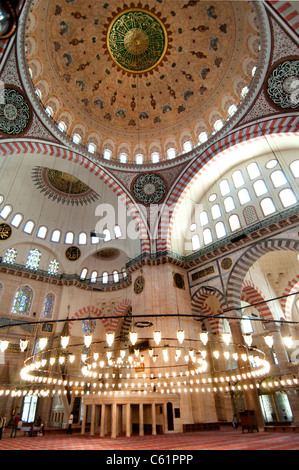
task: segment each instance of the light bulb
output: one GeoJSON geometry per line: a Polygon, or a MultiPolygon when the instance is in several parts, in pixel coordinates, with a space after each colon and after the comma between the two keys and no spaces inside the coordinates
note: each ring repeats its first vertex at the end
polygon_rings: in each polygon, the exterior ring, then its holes
{"type": "Polygon", "coordinates": [[[26,349],[29,342],[28,340],[21,340],[20,338],[20,346],[21,352],[24,352],[26,349]]]}
{"type": "Polygon", "coordinates": [[[269,348],[272,348],[273,344],[273,337],[272,335],[268,335],[264,337],[264,339],[269,348]]]}
{"type": "Polygon", "coordinates": [[[42,338],[40,338],[39,341],[39,346],[41,350],[45,349],[46,346],[48,341],[48,338],[44,337],[42,338]]]}
{"type": "Polygon", "coordinates": [[[284,337],[283,340],[285,345],[289,348],[293,347],[292,346],[293,340],[292,342],[292,337],[290,336],[286,337],[284,337]]]}
{"type": "Polygon", "coordinates": [[[208,333],[206,332],[201,332],[200,335],[200,339],[204,345],[206,345],[208,341],[208,333]]]}
{"type": "Polygon", "coordinates": [[[106,339],[109,346],[111,347],[114,341],[114,333],[106,333],[106,339]]]}
{"type": "Polygon", "coordinates": [[[177,333],[177,338],[180,344],[182,344],[184,340],[184,330],[178,330],[177,333]]]}
{"type": "Polygon", "coordinates": [[[0,343],[0,348],[1,352],[3,352],[7,349],[9,342],[10,341],[5,340],[1,340],[0,343]]]}
{"type": "Polygon", "coordinates": [[[137,333],[135,332],[130,332],[130,340],[132,345],[135,345],[137,340],[137,333]]]}
{"type": "Polygon", "coordinates": [[[225,344],[228,345],[230,343],[231,337],[230,333],[223,333],[222,336],[222,338],[225,344]]]}
{"type": "Polygon", "coordinates": [[[61,336],[61,345],[63,349],[64,347],[64,349],[68,346],[70,337],[68,336],[61,336]]]}
{"type": "Polygon", "coordinates": [[[244,334],[244,339],[247,345],[250,347],[252,343],[252,335],[248,334],[246,334],[245,336],[244,334]]]}
{"type": "Polygon", "coordinates": [[[92,335],[84,335],[84,343],[86,347],[90,347],[92,340],[92,335]]]}
{"type": "Polygon", "coordinates": [[[157,345],[160,343],[161,339],[161,331],[155,331],[154,334],[154,340],[157,345]]]}

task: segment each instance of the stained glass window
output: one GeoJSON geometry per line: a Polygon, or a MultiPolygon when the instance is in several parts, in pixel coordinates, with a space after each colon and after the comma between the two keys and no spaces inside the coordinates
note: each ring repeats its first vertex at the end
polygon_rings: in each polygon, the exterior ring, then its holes
{"type": "Polygon", "coordinates": [[[59,266],[59,262],[56,260],[54,259],[50,261],[48,270],[48,274],[52,275],[56,275],[58,272],[59,266]]]}
{"type": "Polygon", "coordinates": [[[17,254],[17,250],[13,248],[8,248],[10,249],[7,249],[4,257],[3,258],[3,263],[14,264],[15,262],[16,256],[17,254]]]}
{"type": "Polygon", "coordinates": [[[26,264],[26,268],[37,270],[39,265],[41,255],[40,251],[37,249],[31,249],[29,253],[26,264]]]}
{"type": "Polygon", "coordinates": [[[45,298],[41,317],[44,318],[52,318],[53,311],[54,307],[55,300],[55,296],[53,293],[49,293],[45,298]]]}
{"type": "Polygon", "coordinates": [[[33,296],[33,292],[31,288],[28,286],[23,286],[16,292],[12,307],[11,312],[16,314],[29,315],[31,305],[33,296]]]}

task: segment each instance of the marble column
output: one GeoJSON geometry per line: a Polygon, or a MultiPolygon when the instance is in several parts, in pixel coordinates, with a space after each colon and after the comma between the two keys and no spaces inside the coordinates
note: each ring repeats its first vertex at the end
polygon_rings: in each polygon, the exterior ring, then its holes
{"type": "Polygon", "coordinates": [[[143,407],[143,403],[140,403],[139,406],[139,436],[144,436],[144,420],[143,407]]]}
{"type": "Polygon", "coordinates": [[[130,403],[127,403],[126,406],[126,437],[130,437],[131,435],[131,407],[130,403]]]}
{"type": "Polygon", "coordinates": [[[83,407],[83,414],[81,428],[81,434],[85,434],[86,419],[87,409],[87,405],[84,404],[83,407]]]}
{"type": "Polygon", "coordinates": [[[113,402],[112,405],[112,415],[111,432],[111,438],[116,438],[117,434],[117,406],[116,402],[113,402]]]}
{"type": "Polygon", "coordinates": [[[92,404],[91,422],[90,431],[90,436],[94,436],[95,432],[95,415],[96,405],[94,404],[92,404]]]}
{"type": "Polygon", "coordinates": [[[151,408],[152,406],[152,435],[156,435],[156,407],[155,403],[152,403],[151,408]]]}
{"type": "Polygon", "coordinates": [[[105,433],[105,425],[106,405],[104,404],[102,404],[101,415],[101,422],[100,437],[104,437],[105,433]]]}

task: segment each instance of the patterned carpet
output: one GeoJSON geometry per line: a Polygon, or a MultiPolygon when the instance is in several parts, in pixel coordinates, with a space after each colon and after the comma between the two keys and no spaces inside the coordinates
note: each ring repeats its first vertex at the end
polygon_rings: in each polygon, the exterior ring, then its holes
{"type": "Polygon", "coordinates": [[[8,433],[5,433],[0,443],[0,450],[106,450],[112,450],[123,451],[134,450],[151,451],[178,450],[182,451],[195,450],[299,450],[299,433],[280,433],[258,432],[251,433],[243,432],[239,430],[228,430],[178,434],[174,434],[151,436],[150,435],[142,437],[136,436],[129,438],[122,436],[112,440],[110,437],[101,438],[97,435],[93,437],[86,435],[82,436],[78,433],[73,433],[71,436],[63,433],[53,433],[40,437],[31,437],[20,435],[15,438],[10,438],[8,433]]]}

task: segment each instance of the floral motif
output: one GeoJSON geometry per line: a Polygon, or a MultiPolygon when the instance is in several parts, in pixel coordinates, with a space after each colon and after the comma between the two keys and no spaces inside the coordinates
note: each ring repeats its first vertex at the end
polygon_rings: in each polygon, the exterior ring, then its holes
{"type": "Polygon", "coordinates": [[[138,177],[133,184],[133,191],[136,198],[141,202],[145,204],[153,204],[157,203],[162,200],[165,195],[166,191],[166,187],[165,183],[161,177],[155,174],[149,173],[150,174],[145,174],[138,177]]]}
{"type": "Polygon", "coordinates": [[[31,117],[30,108],[25,98],[20,92],[13,88],[5,88],[4,93],[4,103],[0,104],[0,131],[6,134],[11,135],[17,135],[25,131],[28,126],[31,117]]]}
{"type": "Polygon", "coordinates": [[[284,109],[291,109],[298,108],[299,104],[299,60],[288,60],[276,66],[272,71],[269,77],[267,87],[267,93],[271,101],[277,106],[284,109]]]}

